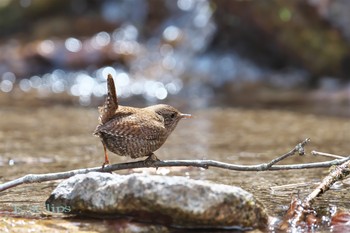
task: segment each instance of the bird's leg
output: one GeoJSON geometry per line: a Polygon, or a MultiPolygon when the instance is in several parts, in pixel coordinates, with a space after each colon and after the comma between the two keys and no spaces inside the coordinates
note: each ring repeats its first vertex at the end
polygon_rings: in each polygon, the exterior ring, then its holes
{"type": "Polygon", "coordinates": [[[102,142],[104,150],[104,154],[105,160],[102,166],[102,170],[105,166],[105,165],[109,164],[109,161],[106,147],[104,143],[102,142]]]}
{"type": "Polygon", "coordinates": [[[161,160],[157,158],[157,156],[153,153],[151,153],[144,161],[145,165],[149,167],[153,166],[155,162],[160,161],[161,161],[161,160]]]}

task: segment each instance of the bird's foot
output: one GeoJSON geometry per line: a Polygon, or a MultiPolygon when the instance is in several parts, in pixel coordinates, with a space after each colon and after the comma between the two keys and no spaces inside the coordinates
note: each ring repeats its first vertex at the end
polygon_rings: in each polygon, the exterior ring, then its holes
{"type": "Polygon", "coordinates": [[[104,170],[105,166],[110,164],[109,161],[110,160],[106,160],[102,165],[102,170],[104,170]]]}
{"type": "Polygon", "coordinates": [[[154,163],[158,161],[162,161],[161,160],[157,158],[157,156],[153,153],[149,155],[148,158],[147,157],[144,161],[144,164],[148,167],[154,167],[154,163]]]}

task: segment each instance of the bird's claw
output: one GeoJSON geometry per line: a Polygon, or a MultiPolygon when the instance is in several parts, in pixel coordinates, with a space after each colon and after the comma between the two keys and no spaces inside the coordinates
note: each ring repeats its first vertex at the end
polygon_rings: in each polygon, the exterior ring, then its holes
{"type": "Polygon", "coordinates": [[[108,162],[110,161],[105,161],[102,165],[102,169],[103,171],[106,166],[107,165],[111,164],[108,162]]]}
{"type": "Polygon", "coordinates": [[[148,167],[154,167],[155,162],[160,161],[162,160],[158,159],[156,155],[152,153],[152,154],[148,156],[149,157],[144,160],[144,164],[148,167]]]}

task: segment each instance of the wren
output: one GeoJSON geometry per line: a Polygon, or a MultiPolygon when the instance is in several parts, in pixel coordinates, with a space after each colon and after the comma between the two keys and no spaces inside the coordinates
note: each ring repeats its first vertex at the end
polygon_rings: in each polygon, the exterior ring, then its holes
{"type": "Polygon", "coordinates": [[[110,73],[107,78],[107,85],[108,91],[106,99],[103,106],[99,107],[99,123],[93,134],[100,138],[104,148],[104,159],[103,168],[109,161],[107,150],[121,156],[128,156],[134,159],[137,158],[147,156],[146,162],[158,160],[153,152],[160,148],[165,142],[168,137],[173,131],[181,119],[186,118],[191,118],[191,114],[183,114],[173,107],[165,104],[160,104],[142,108],[123,106],[119,105],[112,75],[110,73]]]}

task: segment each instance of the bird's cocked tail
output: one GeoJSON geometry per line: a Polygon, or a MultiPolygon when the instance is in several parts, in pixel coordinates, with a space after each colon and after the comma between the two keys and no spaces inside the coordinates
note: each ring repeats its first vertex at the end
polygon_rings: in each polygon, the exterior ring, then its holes
{"type": "Polygon", "coordinates": [[[107,122],[114,116],[115,112],[118,108],[118,103],[115,86],[113,78],[111,74],[108,74],[107,80],[107,84],[108,90],[107,96],[103,106],[99,107],[99,112],[100,114],[99,119],[99,123],[102,124],[103,124],[107,122]]]}

